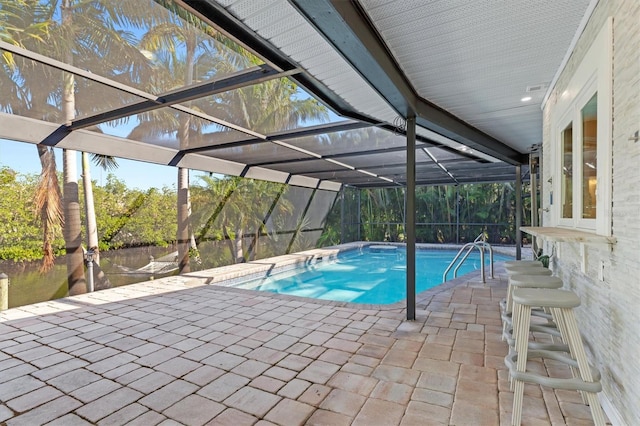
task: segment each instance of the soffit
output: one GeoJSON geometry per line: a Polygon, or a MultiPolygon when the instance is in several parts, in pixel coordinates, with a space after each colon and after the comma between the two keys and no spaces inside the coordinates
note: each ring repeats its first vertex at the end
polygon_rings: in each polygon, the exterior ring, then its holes
{"type": "Polygon", "coordinates": [[[545,0],[541,1],[515,0],[506,2],[491,0],[413,0],[357,0],[418,96],[428,100],[520,152],[528,152],[531,145],[540,143],[542,138],[542,121],[541,104],[547,89],[553,79],[592,0],[545,0]],[[524,96],[531,96],[531,102],[521,102],[524,96]]]}
{"type": "MultiPolygon", "coordinates": [[[[397,126],[402,134],[404,124],[400,113],[381,95],[376,87],[372,86],[344,56],[344,52],[337,51],[327,40],[300,12],[292,3],[285,0],[273,0],[266,2],[259,2],[243,0],[221,0],[216,2],[210,0],[206,3],[213,9],[204,8],[198,2],[184,1],[188,6],[197,10],[214,24],[233,34],[229,28],[221,24],[220,8],[256,36],[290,59],[295,67],[303,70],[346,102],[357,115],[369,117],[372,122],[385,123],[388,129],[397,126]]],[[[464,163],[470,154],[479,162],[497,162],[496,158],[478,151],[472,150],[458,141],[449,138],[418,125],[416,132],[419,137],[453,149],[463,151],[459,157],[464,163]]],[[[359,162],[358,168],[366,170],[375,167],[382,172],[381,164],[359,162]]],[[[294,166],[291,162],[279,168],[300,172],[305,168],[303,164],[294,166]]],[[[515,168],[511,167],[510,172],[502,176],[499,180],[510,180],[514,178],[515,168]]],[[[331,156],[330,152],[309,148],[312,152],[320,153],[324,156],[331,156]]],[[[269,61],[269,56],[259,49],[255,50],[269,61]]],[[[335,147],[335,154],[339,155],[342,151],[342,147],[335,147]]],[[[210,152],[209,155],[228,155],[222,152],[210,152]]],[[[237,150],[233,150],[239,158],[243,155],[237,150]]],[[[346,184],[357,184],[352,181],[342,180],[346,184]]],[[[368,150],[365,145],[358,150],[368,150]]],[[[448,183],[456,182],[448,177],[448,183]]],[[[381,157],[370,157],[373,161],[381,157]]],[[[379,181],[380,184],[389,184],[384,181],[379,181]]],[[[333,177],[339,180],[338,174],[333,177]]]]}
{"type": "MultiPolygon", "coordinates": [[[[336,16],[337,21],[344,19],[349,26],[356,27],[341,10],[347,3],[362,11],[417,95],[472,126],[521,153],[528,153],[532,145],[540,143],[542,130],[541,103],[547,89],[561,63],[592,0],[527,1],[519,0],[509,2],[453,0],[362,0],[351,2],[329,0],[317,2],[302,0],[257,2],[249,0],[219,0],[220,4],[254,31],[290,57],[360,112],[383,122],[392,123],[399,111],[381,105],[389,101],[381,97],[376,82],[366,81],[359,70],[339,53],[340,47],[327,42],[327,30],[321,36],[323,22],[336,16]],[[316,11],[334,5],[342,15],[334,11],[324,16],[316,11]],[[521,103],[523,96],[532,96],[531,102],[521,103]],[[300,12],[307,12],[306,19],[300,12]]],[[[429,130],[418,127],[418,133],[428,137],[429,130]]],[[[344,34],[346,43],[351,34],[344,34]]]]}

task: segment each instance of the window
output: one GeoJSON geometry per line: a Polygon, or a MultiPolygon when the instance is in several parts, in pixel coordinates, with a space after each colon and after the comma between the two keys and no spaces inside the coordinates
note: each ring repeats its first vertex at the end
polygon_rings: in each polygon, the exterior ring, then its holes
{"type": "Polygon", "coordinates": [[[572,122],[562,131],[561,139],[562,143],[562,186],[561,188],[562,212],[561,218],[573,218],[573,137],[572,122]]]}
{"type": "Polygon", "coordinates": [[[583,219],[596,219],[596,200],[597,178],[597,94],[595,94],[582,109],[582,139],[581,143],[582,147],[582,198],[581,202],[583,219]]]}
{"type": "Polygon", "coordinates": [[[563,224],[575,225],[574,218],[580,218],[580,226],[585,227],[595,227],[593,221],[597,216],[597,94],[594,94],[578,112],[579,116],[572,117],[577,121],[581,123],[581,127],[574,132],[572,120],[562,131],[559,138],[561,147],[561,181],[560,188],[561,198],[560,217],[563,224]]]}
{"type": "Polygon", "coordinates": [[[553,156],[552,179],[553,192],[549,198],[551,210],[552,225],[581,229],[601,235],[611,236],[612,138],[612,101],[611,50],[612,42],[611,38],[612,22],[610,17],[563,87],[557,89],[556,103],[551,108],[553,156]],[[557,202],[553,203],[553,193],[559,195],[557,202]]]}

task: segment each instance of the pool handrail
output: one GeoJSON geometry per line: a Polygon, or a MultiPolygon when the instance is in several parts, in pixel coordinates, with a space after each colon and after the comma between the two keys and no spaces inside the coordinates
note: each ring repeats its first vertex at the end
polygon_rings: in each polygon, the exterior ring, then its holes
{"type": "MultiPolygon", "coordinates": [[[[484,255],[484,251],[487,247],[489,249],[490,259],[490,266],[491,278],[494,278],[493,250],[490,244],[485,241],[479,241],[474,244],[480,245],[481,259],[484,255]]],[[[466,255],[457,266],[454,270],[454,278],[457,277],[457,273],[459,269],[464,261],[472,251],[473,247],[470,248],[466,255]]],[[[484,262],[482,258],[482,274],[484,277],[484,262]]],[[[486,282],[483,277],[483,283],[486,282]]]]}
{"type": "Polygon", "coordinates": [[[482,282],[486,283],[486,277],[484,263],[484,259],[485,249],[489,248],[490,260],[490,266],[491,278],[494,278],[493,250],[490,244],[485,241],[477,241],[477,238],[476,241],[465,244],[458,252],[445,271],[442,278],[443,282],[446,282],[448,273],[459,258],[464,250],[467,249],[466,253],[456,266],[454,270],[454,278],[456,278],[458,270],[473,250],[475,247],[480,251],[481,269],[481,274],[482,282]]]}

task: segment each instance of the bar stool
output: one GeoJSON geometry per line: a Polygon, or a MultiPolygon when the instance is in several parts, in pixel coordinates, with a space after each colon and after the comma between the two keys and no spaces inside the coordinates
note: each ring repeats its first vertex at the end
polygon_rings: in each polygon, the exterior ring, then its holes
{"type": "MultiPolygon", "coordinates": [[[[502,339],[507,341],[513,347],[513,341],[512,332],[513,328],[512,323],[512,307],[513,303],[512,298],[513,290],[520,288],[531,288],[558,289],[563,286],[563,281],[558,277],[543,275],[533,275],[513,274],[509,279],[507,298],[502,307],[503,334],[502,339]]],[[[532,315],[546,319],[547,323],[542,325],[536,324],[531,325],[532,331],[544,332],[551,335],[554,339],[559,336],[556,326],[552,319],[550,313],[542,309],[532,309],[532,315]]],[[[562,348],[556,346],[555,350],[561,350],[562,348]]]]}
{"type": "MultiPolygon", "coordinates": [[[[510,282],[512,276],[517,275],[540,276],[552,276],[552,271],[542,266],[542,264],[538,262],[539,266],[532,265],[528,266],[524,265],[505,265],[505,267],[509,280],[507,291],[507,298],[499,303],[504,312],[509,313],[511,312],[511,286],[510,282]]],[[[531,278],[532,283],[536,281],[531,278]]],[[[533,284],[529,287],[535,287],[533,284]]]]}
{"type": "Polygon", "coordinates": [[[515,266],[519,265],[536,266],[543,266],[541,262],[537,260],[513,260],[509,261],[505,261],[504,264],[506,266],[515,266]]]}
{"type": "MultiPolygon", "coordinates": [[[[542,273],[542,271],[534,271],[534,273],[529,273],[532,271],[526,271],[522,273],[515,273],[509,276],[505,312],[510,313],[512,310],[512,293],[515,288],[535,288],[558,289],[563,286],[563,281],[558,277],[552,276],[548,273],[542,273]],[[540,274],[536,274],[535,272],[540,272],[540,274]]],[[[544,269],[550,272],[548,269],[544,269]]]]}
{"type": "MultiPolygon", "coordinates": [[[[511,266],[507,265],[505,267],[508,277],[507,300],[510,300],[510,296],[511,286],[510,282],[512,276],[517,275],[542,276],[552,276],[552,271],[547,268],[540,266],[511,266]]],[[[508,312],[512,311],[511,310],[509,302],[508,308],[509,306],[508,312]]],[[[503,303],[506,303],[506,299],[503,303]]],[[[503,305],[503,309],[504,307],[507,305],[503,305]]]]}
{"type": "Polygon", "coordinates": [[[513,322],[515,347],[504,360],[514,385],[514,395],[512,421],[512,425],[521,425],[522,403],[525,382],[560,389],[581,391],[590,407],[594,423],[598,426],[605,424],[604,414],[596,395],[602,389],[599,379],[599,372],[589,367],[573,309],[580,305],[580,299],[574,292],[563,290],[528,288],[515,288],[513,292],[513,322]],[[558,351],[540,350],[529,350],[529,338],[532,309],[537,307],[548,308],[563,340],[568,346],[570,357],[558,351]],[[534,358],[549,358],[568,364],[576,373],[572,379],[553,378],[526,371],[527,360],[534,358]]]}
{"type": "Polygon", "coordinates": [[[532,265],[521,265],[518,264],[514,265],[505,265],[504,268],[508,275],[516,273],[526,273],[529,271],[534,271],[533,273],[537,275],[551,275],[552,273],[551,269],[546,268],[540,264],[540,266],[532,265]]]}

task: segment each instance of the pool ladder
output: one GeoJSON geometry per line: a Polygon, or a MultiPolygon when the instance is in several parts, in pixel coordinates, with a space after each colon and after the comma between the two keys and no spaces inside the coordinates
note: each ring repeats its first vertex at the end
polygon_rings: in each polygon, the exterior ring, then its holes
{"type": "Polygon", "coordinates": [[[490,266],[491,278],[494,278],[493,250],[490,244],[484,240],[484,233],[482,233],[472,242],[465,244],[450,263],[444,273],[442,279],[443,283],[447,281],[447,275],[453,266],[456,265],[453,273],[453,277],[456,278],[459,269],[471,253],[475,247],[480,251],[481,273],[482,282],[486,284],[486,278],[484,262],[485,256],[485,250],[488,249],[490,258],[490,266]],[[457,264],[456,263],[465,250],[467,251],[457,264]]]}

